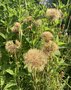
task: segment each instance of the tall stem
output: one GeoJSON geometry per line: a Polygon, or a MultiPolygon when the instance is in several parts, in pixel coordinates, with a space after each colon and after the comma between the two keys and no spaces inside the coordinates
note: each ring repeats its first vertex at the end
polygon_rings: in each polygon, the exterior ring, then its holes
{"type": "Polygon", "coordinates": [[[37,80],[36,71],[37,70],[34,70],[32,74],[33,78],[33,80],[34,90],[38,90],[37,87],[38,89],[37,84],[36,78],[37,80]]]}
{"type": "Polygon", "coordinates": [[[18,90],[20,90],[20,84],[19,80],[20,82],[18,74],[19,73],[19,69],[18,64],[17,57],[16,53],[14,54],[16,67],[15,70],[15,75],[16,73],[15,79],[16,83],[17,81],[18,90]]]}

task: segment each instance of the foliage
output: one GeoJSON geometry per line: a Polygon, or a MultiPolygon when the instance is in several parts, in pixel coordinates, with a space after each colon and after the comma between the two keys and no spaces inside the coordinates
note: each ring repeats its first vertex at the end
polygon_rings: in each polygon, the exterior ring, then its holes
{"type": "MultiPolygon", "coordinates": [[[[47,17],[46,16],[45,14],[47,9],[48,9],[47,6],[40,4],[39,4],[33,0],[0,0],[0,90],[65,90],[70,90],[71,88],[71,75],[70,71],[71,67],[71,28],[71,1],[69,0],[65,0],[66,2],[61,1],[63,0],[59,0],[55,3],[53,3],[53,7],[54,7],[59,10],[61,10],[63,16],[59,19],[54,21],[47,17]],[[48,31],[52,33],[54,37],[53,36],[53,41],[59,46],[59,50],[55,52],[46,57],[48,58],[47,61],[48,62],[43,71],[39,72],[37,72],[34,70],[33,72],[29,72],[31,71],[29,67],[29,71],[25,66],[25,61],[23,57],[23,54],[25,57],[25,53],[27,53],[29,49],[33,49],[36,48],[40,50],[42,50],[44,44],[45,44],[44,40],[42,40],[42,33],[46,31],[46,32],[48,31]],[[10,51],[15,49],[15,48],[11,48],[8,53],[7,49],[6,51],[6,43],[11,40],[13,41],[13,45],[17,46],[16,47],[16,51],[15,53],[10,53],[10,51]],[[20,47],[20,48],[18,47],[19,45],[20,47]],[[18,42],[15,41],[17,40],[18,42]]],[[[13,47],[12,44],[10,45],[13,47]]]]}

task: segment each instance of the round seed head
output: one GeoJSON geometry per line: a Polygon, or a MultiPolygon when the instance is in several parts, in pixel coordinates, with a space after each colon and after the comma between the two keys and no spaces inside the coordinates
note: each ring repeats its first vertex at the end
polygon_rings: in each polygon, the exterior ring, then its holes
{"type": "Polygon", "coordinates": [[[47,31],[45,32],[43,32],[41,36],[42,39],[46,42],[51,41],[49,40],[53,40],[53,36],[51,32],[47,31]]]}
{"type": "Polygon", "coordinates": [[[53,19],[51,20],[56,20],[62,17],[62,13],[61,10],[60,10],[53,8],[49,8],[48,10],[47,8],[46,15],[44,15],[48,18],[53,19]]]}
{"type": "Polygon", "coordinates": [[[29,69],[30,66],[31,70],[42,71],[43,71],[45,66],[47,62],[45,54],[40,50],[36,49],[30,49],[25,55],[25,57],[24,55],[25,63],[29,69]]]}

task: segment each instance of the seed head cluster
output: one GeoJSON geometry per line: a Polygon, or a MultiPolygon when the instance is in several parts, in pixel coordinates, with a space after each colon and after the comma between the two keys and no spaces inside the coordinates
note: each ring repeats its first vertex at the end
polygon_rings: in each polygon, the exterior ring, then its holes
{"type": "Polygon", "coordinates": [[[36,49],[31,49],[25,54],[24,58],[25,62],[24,62],[29,69],[30,66],[31,70],[42,71],[43,71],[45,66],[47,62],[45,54],[40,50],[36,49]]]}
{"type": "Polygon", "coordinates": [[[44,41],[45,41],[43,45],[42,51],[47,55],[51,55],[51,53],[57,51],[59,48],[57,44],[53,41],[53,36],[51,32],[45,31],[47,32],[43,32],[41,36],[44,41]]]}
{"type": "Polygon", "coordinates": [[[12,54],[15,54],[20,47],[21,47],[21,43],[17,40],[16,39],[15,43],[11,40],[9,41],[7,41],[5,47],[7,51],[8,52],[12,54]]]}

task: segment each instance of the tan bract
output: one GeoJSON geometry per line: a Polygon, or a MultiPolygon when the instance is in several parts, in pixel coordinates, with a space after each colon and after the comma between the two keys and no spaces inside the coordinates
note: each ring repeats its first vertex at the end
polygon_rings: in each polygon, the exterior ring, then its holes
{"type": "Polygon", "coordinates": [[[62,12],[60,10],[53,8],[49,8],[51,9],[47,9],[46,14],[45,16],[53,20],[56,20],[62,17],[62,12]]]}
{"type": "Polygon", "coordinates": [[[39,71],[43,71],[45,66],[47,62],[45,54],[40,50],[36,49],[31,49],[25,54],[24,58],[25,62],[24,61],[25,65],[29,68],[27,69],[31,68],[32,72],[34,70],[39,71]]]}
{"type": "Polygon", "coordinates": [[[49,40],[53,40],[53,36],[51,32],[47,31],[46,31],[42,33],[41,38],[46,42],[51,41],[49,40]]]}

